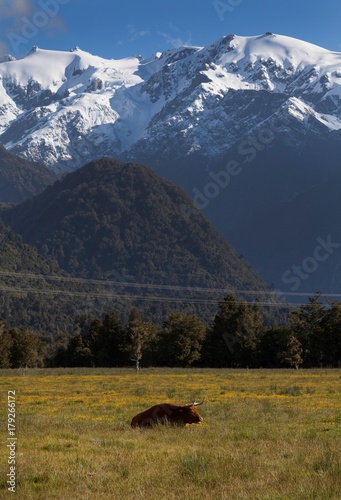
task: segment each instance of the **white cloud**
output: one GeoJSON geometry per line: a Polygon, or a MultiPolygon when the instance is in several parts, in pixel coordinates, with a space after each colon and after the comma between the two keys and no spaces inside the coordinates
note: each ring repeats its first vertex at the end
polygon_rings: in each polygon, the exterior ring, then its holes
{"type": "Polygon", "coordinates": [[[173,48],[177,48],[181,46],[185,46],[190,45],[192,44],[191,39],[191,34],[189,34],[187,39],[184,39],[180,37],[175,37],[171,34],[164,32],[158,32],[158,35],[163,37],[168,45],[173,48]]]}
{"type": "Polygon", "coordinates": [[[0,0],[0,19],[4,19],[9,18],[26,15],[33,11],[33,4],[32,0],[0,0]]]}
{"type": "Polygon", "coordinates": [[[190,32],[185,40],[184,38],[183,38],[178,35],[180,31],[178,27],[171,22],[170,23],[169,21],[168,26],[171,31],[172,32],[159,31],[157,34],[162,37],[163,37],[166,42],[169,46],[173,48],[177,48],[181,46],[185,46],[193,44],[192,43],[192,36],[190,32]]]}
{"type": "Polygon", "coordinates": [[[130,36],[128,39],[124,40],[120,39],[117,43],[117,45],[122,46],[123,46],[128,43],[131,43],[140,38],[142,38],[151,35],[150,31],[146,30],[137,30],[134,24],[129,24],[127,27],[127,31],[130,36]]]}
{"type": "Polygon", "coordinates": [[[18,53],[25,49],[25,45],[29,42],[33,44],[37,34],[42,31],[49,36],[53,37],[56,33],[66,32],[66,26],[63,19],[59,13],[61,5],[65,5],[69,0],[64,0],[61,4],[56,0],[46,0],[46,3],[41,1],[36,3],[32,0],[0,0],[0,21],[2,20],[5,27],[2,30],[3,40],[0,44],[0,49],[2,53],[10,46],[10,52],[18,53]]]}
{"type": "Polygon", "coordinates": [[[141,38],[150,34],[151,33],[147,30],[140,30],[136,29],[135,25],[131,24],[127,26],[128,32],[131,36],[128,41],[131,42],[135,41],[136,39],[141,38]]]}

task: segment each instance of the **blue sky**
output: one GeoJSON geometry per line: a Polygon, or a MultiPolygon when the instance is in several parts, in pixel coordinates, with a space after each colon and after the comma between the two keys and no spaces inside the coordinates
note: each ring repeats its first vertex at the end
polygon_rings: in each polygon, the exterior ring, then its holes
{"type": "Polygon", "coordinates": [[[161,51],[184,44],[202,46],[212,42],[221,36],[234,33],[238,35],[257,35],[269,31],[299,38],[335,51],[341,51],[341,0],[176,0],[159,2],[159,0],[91,0],[0,0],[0,54],[9,53],[18,58],[26,54],[34,44],[47,49],[68,50],[77,46],[94,54],[107,58],[118,58],[138,54],[147,57],[157,51],[161,51]]]}

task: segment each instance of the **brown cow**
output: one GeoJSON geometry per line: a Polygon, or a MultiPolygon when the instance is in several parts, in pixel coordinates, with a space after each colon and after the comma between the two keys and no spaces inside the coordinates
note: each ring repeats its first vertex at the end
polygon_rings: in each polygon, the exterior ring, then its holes
{"type": "Polygon", "coordinates": [[[195,402],[181,406],[165,403],[156,405],[133,417],[131,424],[132,427],[152,427],[158,424],[182,425],[196,423],[200,423],[204,420],[199,414],[195,407],[202,404],[204,400],[200,402],[195,402]]]}

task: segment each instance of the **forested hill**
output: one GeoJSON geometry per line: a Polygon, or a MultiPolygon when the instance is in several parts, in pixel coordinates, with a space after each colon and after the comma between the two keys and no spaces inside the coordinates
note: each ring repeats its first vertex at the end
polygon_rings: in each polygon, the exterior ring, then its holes
{"type": "Polygon", "coordinates": [[[58,274],[58,266],[48,261],[38,254],[37,250],[31,246],[24,243],[21,238],[8,227],[4,225],[0,218],[0,267],[1,273],[10,272],[15,273],[20,273],[22,272],[34,274],[47,275],[58,274]]]}
{"type": "Polygon", "coordinates": [[[183,190],[162,179],[149,168],[135,163],[124,163],[111,159],[106,158],[92,162],[67,176],[32,199],[4,213],[4,221],[23,237],[24,241],[36,247],[41,254],[54,257],[62,269],[77,277],[128,280],[140,283],[212,287],[223,287],[232,290],[264,290],[265,285],[257,274],[214,229],[200,211],[196,210],[190,199],[183,190]]]}
{"type": "Polygon", "coordinates": [[[24,243],[20,237],[0,221],[0,297],[1,303],[0,316],[8,325],[28,327],[45,332],[49,331],[64,330],[70,328],[74,318],[70,322],[70,313],[72,309],[72,304],[69,297],[65,299],[63,295],[55,295],[55,292],[62,288],[58,279],[62,277],[57,265],[48,261],[38,254],[36,249],[24,243]]]}
{"type": "Polygon", "coordinates": [[[51,184],[57,179],[57,175],[46,167],[37,163],[32,162],[19,157],[8,151],[0,144],[0,202],[7,203],[19,203],[37,194],[51,184]]]}
{"type": "Polygon", "coordinates": [[[101,287],[99,283],[91,283],[81,280],[74,280],[64,271],[60,270],[57,263],[38,254],[37,249],[23,242],[21,237],[10,228],[4,225],[0,218],[0,319],[9,327],[16,327],[29,328],[44,335],[46,340],[53,341],[60,333],[73,332],[77,321],[90,315],[100,315],[112,308],[115,300],[115,310],[123,316],[133,306],[129,300],[121,300],[116,291],[105,287],[101,287]]]}

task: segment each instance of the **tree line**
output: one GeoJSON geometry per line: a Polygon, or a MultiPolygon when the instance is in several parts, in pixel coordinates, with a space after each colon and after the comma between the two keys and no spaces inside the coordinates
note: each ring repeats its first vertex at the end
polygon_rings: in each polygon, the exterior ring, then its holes
{"type": "Polygon", "coordinates": [[[196,367],[245,367],[256,368],[305,367],[341,367],[341,302],[322,301],[321,294],[309,298],[308,303],[293,310],[286,324],[279,326],[265,326],[261,305],[256,301],[252,304],[239,301],[234,295],[227,295],[219,304],[218,311],[210,325],[205,325],[200,318],[178,312],[171,312],[161,328],[151,321],[144,321],[138,309],[132,309],[127,324],[123,325],[115,311],[110,311],[101,318],[95,317],[88,320],[81,318],[76,322],[74,335],[59,334],[54,343],[50,345],[37,334],[26,328],[7,329],[0,321],[0,368],[37,367],[106,367],[135,366],[137,371],[142,366],[196,367]]]}

